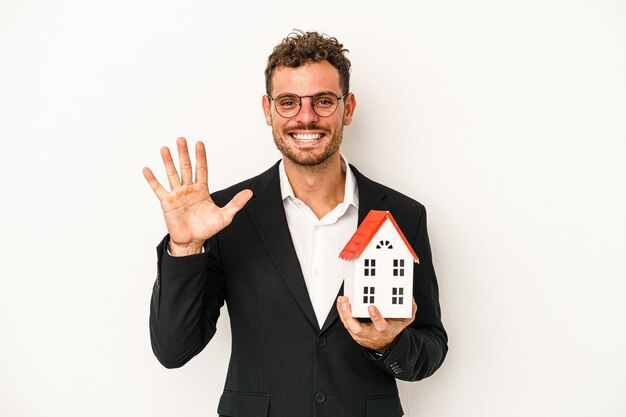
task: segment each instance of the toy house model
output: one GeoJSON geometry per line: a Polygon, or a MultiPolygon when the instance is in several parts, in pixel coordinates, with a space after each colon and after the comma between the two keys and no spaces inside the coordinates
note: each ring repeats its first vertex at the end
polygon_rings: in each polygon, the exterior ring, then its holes
{"type": "Polygon", "coordinates": [[[367,307],[374,304],[385,318],[410,318],[412,314],[413,272],[413,263],[419,263],[419,259],[408,242],[389,211],[371,210],[338,256],[342,259],[348,261],[344,267],[344,295],[348,297],[352,306],[352,316],[358,318],[369,318],[367,307]]]}

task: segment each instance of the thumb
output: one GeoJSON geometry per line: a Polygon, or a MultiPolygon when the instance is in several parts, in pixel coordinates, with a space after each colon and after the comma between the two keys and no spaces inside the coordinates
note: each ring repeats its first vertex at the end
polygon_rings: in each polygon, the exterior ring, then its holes
{"type": "Polygon", "coordinates": [[[223,217],[227,224],[231,224],[230,223],[237,212],[249,201],[253,194],[251,190],[247,189],[241,191],[233,197],[229,203],[222,208],[223,217]]]}

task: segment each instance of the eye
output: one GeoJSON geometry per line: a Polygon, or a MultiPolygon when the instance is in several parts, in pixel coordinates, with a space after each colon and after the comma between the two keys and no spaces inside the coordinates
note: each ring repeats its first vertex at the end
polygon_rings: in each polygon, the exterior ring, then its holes
{"type": "Polygon", "coordinates": [[[295,107],[299,106],[299,101],[297,97],[289,96],[285,97],[280,97],[276,99],[276,102],[278,106],[283,107],[295,107]]]}
{"type": "Polygon", "coordinates": [[[334,105],[336,101],[336,97],[329,95],[323,95],[319,96],[316,96],[314,101],[314,105],[320,107],[329,107],[334,105]]]}

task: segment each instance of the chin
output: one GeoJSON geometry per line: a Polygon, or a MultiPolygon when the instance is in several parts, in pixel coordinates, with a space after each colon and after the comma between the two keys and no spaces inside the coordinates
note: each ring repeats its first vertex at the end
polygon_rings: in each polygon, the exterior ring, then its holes
{"type": "Polygon", "coordinates": [[[293,149],[277,141],[276,142],[276,146],[283,156],[295,164],[302,167],[319,167],[321,168],[325,166],[333,159],[330,158],[339,153],[339,142],[335,148],[335,146],[322,149],[309,150],[303,149],[293,149]]]}
{"type": "Polygon", "coordinates": [[[319,167],[326,166],[330,159],[332,155],[328,155],[305,157],[294,157],[294,155],[284,154],[283,155],[295,164],[304,167],[319,167]]]}

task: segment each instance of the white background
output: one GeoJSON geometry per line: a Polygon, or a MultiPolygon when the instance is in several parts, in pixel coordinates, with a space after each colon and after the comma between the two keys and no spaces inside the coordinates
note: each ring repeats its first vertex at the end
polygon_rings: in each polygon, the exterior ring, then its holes
{"type": "Polygon", "coordinates": [[[348,47],[353,65],[352,89],[359,101],[353,126],[346,129],[343,153],[367,175],[421,201],[428,209],[430,234],[440,286],[444,321],[450,337],[448,360],[434,376],[419,383],[399,383],[406,415],[452,417],[516,416],[626,416],[625,252],[626,216],[626,3],[617,0],[421,1],[391,2],[347,1],[223,3],[158,1],[0,1],[0,416],[214,416],[226,371],[230,339],[227,316],[221,318],[217,335],[207,348],[181,370],[165,370],[151,353],[148,329],[148,305],[156,268],[155,247],[165,232],[158,203],[140,173],[148,165],[164,180],[158,149],[181,136],[207,142],[211,185],[213,191],[261,172],[279,158],[261,110],[266,58],[276,44],[294,28],[319,30],[335,36],[348,47]]]}

